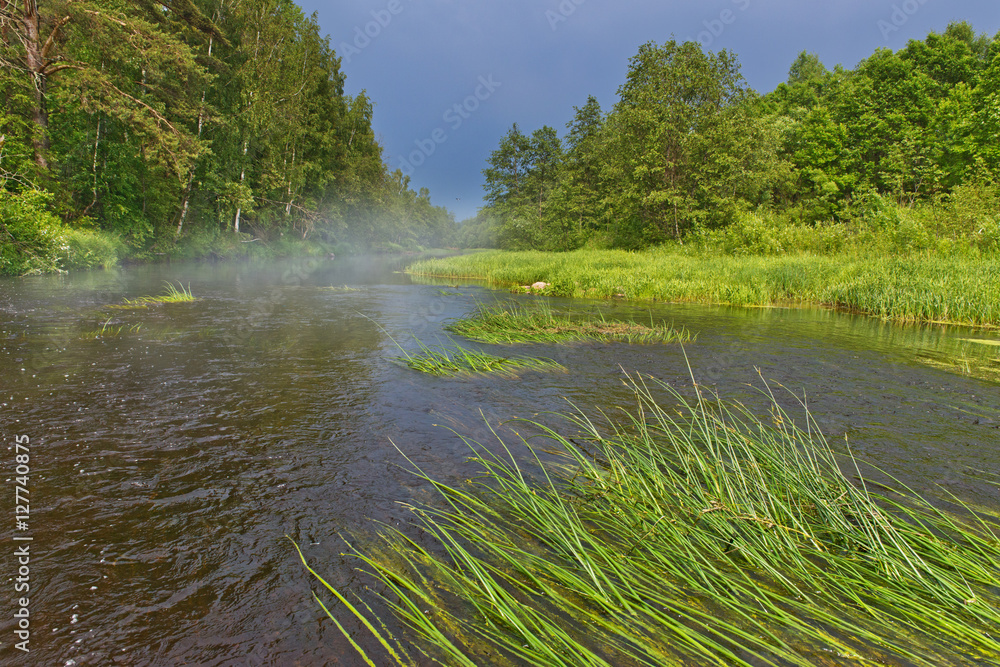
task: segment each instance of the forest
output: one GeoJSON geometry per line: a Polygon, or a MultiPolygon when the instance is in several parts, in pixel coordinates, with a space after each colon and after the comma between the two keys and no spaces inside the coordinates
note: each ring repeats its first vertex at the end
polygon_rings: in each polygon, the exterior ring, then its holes
{"type": "Polygon", "coordinates": [[[314,243],[326,249],[394,250],[443,244],[455,224],[450,212],[431,204],[428,190],[413,191],[403,173],[389,171],[371,124],[373,103],[364,93],[345,95],[340,59],[320,32],[316,17],[308,17],[290,0],[0,0],[0,271],[2,276],[111,265],[125,257],[139,261],[168,257],[237,256],[266,249],[272,254],[314,243]]]}
{"type": "Polygon", "coordinates": [[[669,243],[733,253],[834,252],[871,243],[874,234],[891,251],[991,252],[1000,248],[1000,140],[1000,38],[977,33],[968,23],[955,23],[899,50],[880,49],[852,69],[826,67],[816,55],[803,52],[791,66],[787,81],[763,96],[748,86],[736,54],[673,41],[641,46],[609,112],[592,95],[574,114],[563,135],[550,126],[524,132],[516,122],[489,157],[484,175],[485,202],[477,217],[458,226],[447,209],[432,205],[427,189],[414,192],[406,175],[388,166],[372,127],[373,102],[363,93],[346,95],[339,57],[312,18],[290,0],[53,0],[0,0],[0,275],[21,275],[175,257],[220,257],[312,251],[395,250],[451,245],[509,249],[646,248],[669,243]]]}
{"type": "Polygon", "coordinates": [[[643,45],[632,59],[615,107],[604,113],[594,96],[577,108],[564,136],[548,126],[529,132],[514,124],[493,151],[484,172],[486,204],[475,221],[462,227],[463,245],[509,249],[644,248],[670,242],[752,254],[776,254],[790,250],[839,251],[853,239],[870,240],[872,231],[895,250],[949,249],[975,252],[1000,250],[1000,190],[1000,36],[978,35],[968,23],[953,23],[942,33],[933,33],[898,50],[880,49],[852,69],[827,69],[817,56],[804,51],[791,66],[787,81],[765,96],[753,91],[742,76],[737,56],[729,51],[706,52],[695,42],[643,45]]]}

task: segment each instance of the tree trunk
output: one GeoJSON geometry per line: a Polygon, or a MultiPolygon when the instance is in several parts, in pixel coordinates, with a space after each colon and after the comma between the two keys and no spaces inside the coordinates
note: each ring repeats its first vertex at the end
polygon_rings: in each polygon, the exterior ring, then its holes
{"type": "Polygon", "coordinates": [[[21,18],[26,56],[25,64],[32,79],[33,89],[33,102],[31,116],[35,129],[32,138],[35,163],[43,172],[48,170],[47,155],[49,146],[48,131],[48,117],[46,107],[46,86],[45,61],[40,33],[40,19],[36,0],[24,0],[21,18]]]}
{"type": "Polygon", "coordinates": [[[80,215],[85,217],[98,200],[98,177],[97,173],[98,161],[98,155],[100,139],[101,125],[101,117],[98,113],[98,118],[94,145],[92,167],[93,175],[92,200],[80,215]]]}
{"type": "MultiPolygon", "coordinates": [[[[292,176],[290,170],[286,170],[287,180],[287,190],[286,192],[288,199],[285,209],[285,217],[289,217],[294,199],[292,184],[292,176]]],[[[297,151],[293,147],[291,169],[294,169],[297,151]]]]}
{"type": "MultiPolygon", "coordinates": [[[[180,237],[186,218],[189,208],[190,197],[192,192],[195,165],[192,165],[189,175],[187,184],[183,200],[182,209],[175,235],[175,239],[180,237]]],[[[206,90],[203,90],[199,112],[197,128],[197,139],[201,139],[204,121],[205,110],[206,90]]],[[[207,56],[211,57],[213,48],[213,37],[209,37],[207,56]]],[[[218,20],[218,12],[215,19],[218,20]]]]}
{"type": "MultiPolygon", "coordinates": [[[[239,233],[240,229],[240,222],[242,209],[241,204],[238,203],[235,215],[233,228],[235,233],[239,233]]],[[[245,140],[243,147],[243,165],[241,169],[240,186],[243,185],[245,178],[245,162],[248,149],[248,140],[245,140]]],[[[242,186],[240,192],[240,196],[242,196],[242,186]]]]}

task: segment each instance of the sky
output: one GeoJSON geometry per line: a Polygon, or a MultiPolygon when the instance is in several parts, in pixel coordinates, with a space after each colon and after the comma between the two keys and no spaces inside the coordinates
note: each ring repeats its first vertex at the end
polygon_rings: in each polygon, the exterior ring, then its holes
{"type": "Polygon", "coordinates": [[[942,32],[951,21],[968,21],[978,33],[1000,33],[1000,0],[583,0],[297,0],[306,14],[316,13],[321,29],[341,58],[349,95],[364,90],[374,104],[373,126],[389,166],[410,175],[412,189],[429,188],[433,204],[448,208],[460,220],[474,216],[483,203],[482,171],[489,156],[514,122],[527,134],[546,124],[565,134],[565,125],[592,94],[607,112],[615,103],[632,57],[643,43],[694,40],[709,50],[729,49],[738,55],[748,85],[765,94],[787,79],[789,67],[801,51],[815,52],[829,69],[838,64],[850,69],[879,48],[902,49],[910,39],[923,39],[931,31],[942,32]]]}

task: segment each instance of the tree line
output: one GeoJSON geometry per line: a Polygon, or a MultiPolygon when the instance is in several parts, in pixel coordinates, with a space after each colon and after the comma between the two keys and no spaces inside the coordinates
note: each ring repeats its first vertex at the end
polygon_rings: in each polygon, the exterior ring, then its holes
{"type": "Polygon", "coordinates": [[[789,225],[847,221],[875,200],[901,206],[943,201],[961,188],[980,187],[995,194],[1000,161],[1000,37],[977,35],[968,23],[955,23],[921,41],[913,40],[899,52],[881,48],[852,70],[826,68],[816,55],[803,52],[790,68],[788,80],[768,95],[758,95],[743,79],[737,57],[729,51],[706,52],[695,42],[643,45],[633,57],[616,105],[606,113],[592,95],[575,113],[562,137],[549,125],[529,133],[514,124],[490,156],[485,170],[485,204],[476,219],[462,226],[461,236],[467,245],[492,245],[512,249],[571,249],[587,244],[603,247],[641,248],[671,240],[682,242],[693,233],[727,228],[751,212],[765,211],[789,225]]]}
{"type": "Polygon", "coordinates": [[[186,250],[195,254],[241,240],[317,239],[369,248],[442,244],[455,225],[447,210],[432,205],[427,190],[413,191],[403,173],[389,171],[372,128],[372,103],[364,93],[345,95],[340,60],[315,21],[290,0],[0,0],[0,267],[0,272],[17,273],[40,268],[58,268],[58,261],[44,266],[54,243],[102,238],[125,243],[133,255],[145,256],[186,250]]]}

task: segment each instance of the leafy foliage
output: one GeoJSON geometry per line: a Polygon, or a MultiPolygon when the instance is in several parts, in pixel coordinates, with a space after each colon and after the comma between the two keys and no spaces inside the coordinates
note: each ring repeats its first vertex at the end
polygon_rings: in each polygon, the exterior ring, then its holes
{"type": "Polygon", "coordinates": [[[899,52],[881,48],[851,71],[826,68],[816,55],[803,52],[790,67],[788,81],[763,97],[749,89],[731,52],[705,53],[697,43],[644,44],[633,58],[616,106],[606,115],[592,96],[569,123],[562,153],[539,150],[557,140],[548,127],[528,136],[515,125],[488,160],[484,213],[496,220],[498,246],[508,249],[573,249],[581,246],[638,248],[685,239],[741,223],[749,214],[776,215],[794,226],[853,221],[869,201],[883,201],[902,208],[945,202],[957,191],[989,193],[1000,175],[1000,47],[996,38],[977,35],[967,23],[954,23],[943,33],[912,41],[899,52]]]}
{"type": "Polygon", "coordinates": [[[55,270],[57,266],[57,256],[61,248],[60,221],[45,208],[51,195],[40,191],[32,190],[15,194],[0,189],[0,273],[15,274],[39,273],[55,270]]]}
{"type": "MultiPolygon", "coordinates": [[[[346,96],[339,58],[321,34],[315,17],[307,17],[291,0],[257,0],[253,2],[122,0],[58,0],[51,2],[0,2],[0,99],[0,173],[8,199],[36,189],[53,193],[42,208],[61,219],[68,229],[82,229],[92,221],[100,231],[122,239],[135,255],[190,254],[190,247],[204,252],[244,240],[279,242],[284,235],[368,248],[443,244],[453,232],[454,220],[445,209],[431,205],[428,192],[414,193],[401,173],[389,173],[371,125],[372,104],[365,94],[346,96]]],[[[37,217],[24,219],[20,225],[43,227],[37,217]]],[[[7,263],[3,272],[19,272],[14,263],[7,263]]]]}

